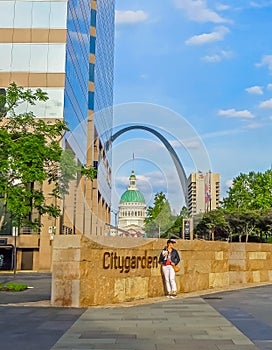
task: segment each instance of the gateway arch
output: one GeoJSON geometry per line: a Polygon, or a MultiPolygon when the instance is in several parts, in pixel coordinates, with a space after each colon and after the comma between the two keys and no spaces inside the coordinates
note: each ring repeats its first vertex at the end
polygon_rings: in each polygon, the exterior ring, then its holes
{"type": "Polygon", "coordinates": [[[146,126],[140,125],[130,125],[132,126],[125,127],[118,131],[112,135],[111,140],[113,142],[122,134],[134,129],[138,129],[147,131],[151,133],[157,137],[164,145],[168,151],[175,165],[178,175],[183,192],[185,199],[186,206],[188,207],[188,196],[187,179],[186,174],[182,165],[175,151],[171,145],[164,136],[160,133],[152,128],[146,126]]]}

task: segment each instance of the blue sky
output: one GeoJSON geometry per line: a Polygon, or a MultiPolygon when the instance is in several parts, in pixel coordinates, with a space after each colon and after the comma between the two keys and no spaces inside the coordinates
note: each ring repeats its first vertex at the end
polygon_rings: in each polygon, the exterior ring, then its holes
{"type": "MultiPolygon", "coordinates": [[[[202,152],[207,152],[210,160],[209,169],[221,175],[221,192],[224,197],[232,179],[241,173],[247,173],[252,170],[262,172],[271,167],[272,132],[272,1],[268,0],[227,0],[223,1],[203,0],[116,0],[115,71],[114,102],[128,112],[119,117],[118,106],[115,113],[115,125],[138,123],[145,123],[148,118],[142,112],[139,118],[130,111],[135,105],[148,106],[153,105],[154,115],[149,114],[148,126],[163,127],[180,158],[187,175],[198,170],[194,156],[190,152],[196,145],[196,139],[184,141],[185,135],[181,135],[175,125],[179,125],[182,130],[185,124],[199,137],[198,144],[202,152]],[[159,108],[163,112],[157,114],[159,108]]],[[[118,198],[126,188],[131,169],[134,168],[138,179],[138,187],[144,193],[148,205],[152,205],[153,195],[159,191],[165,192],[173,209],[178,212],[184,203],[178,178],[170,156],[154,136],[142,131],[130,131],[116,140],[113,146],[114,206],[118,207],[118,198]]]]}

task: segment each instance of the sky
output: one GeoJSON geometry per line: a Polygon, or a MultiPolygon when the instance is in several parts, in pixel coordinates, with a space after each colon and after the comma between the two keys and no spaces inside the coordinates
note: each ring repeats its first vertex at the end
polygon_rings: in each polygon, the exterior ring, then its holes
{"type": "MultiPolygon", "coordinates": [[[[217,0],[116,0],[115,32],[114,125],[116,129],[129,125],[146,125],[160,131],[172,146],[179,158],[187,176],[193,172],[210,170],[215,173],[219,173],[221,178],[221,198],[225,197],[233,179],[241,173],[265,171],[272,165],[272,44],[271,40],[272,26],[272,1],[268,0],[217,0]]],[[[117,209],[120,196],[126,189],[131,170],[135,170],[138,188],[144,194],[148,206],[153,204],[154,194],[164,191],[173,211],[178,213],[184,204],[184,198],[180,182],[173,160],[160,140],[149,132],[141,130],[131,130],[118,137],[113,144],[113,208],[117,209]]]]}

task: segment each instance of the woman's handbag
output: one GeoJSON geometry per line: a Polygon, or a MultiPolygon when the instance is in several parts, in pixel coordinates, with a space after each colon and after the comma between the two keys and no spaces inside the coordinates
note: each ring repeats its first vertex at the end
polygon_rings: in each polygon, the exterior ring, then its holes
{"type": "Polygon", "coordinates": [[[173,267],[175,272],[179,272],[180,271],[180,267],[178,265],[174,265],[173,267]]]}

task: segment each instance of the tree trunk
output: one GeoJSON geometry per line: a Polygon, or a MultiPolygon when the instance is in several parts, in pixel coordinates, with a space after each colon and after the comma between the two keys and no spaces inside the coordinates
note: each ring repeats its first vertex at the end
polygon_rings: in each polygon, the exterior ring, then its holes
{"type": "Polygon", "coordinates": [[[0,232],[2,228],[5,220],[6,214],[6,205],[3,206],[3,210],[0,220],[0,232]]]}

